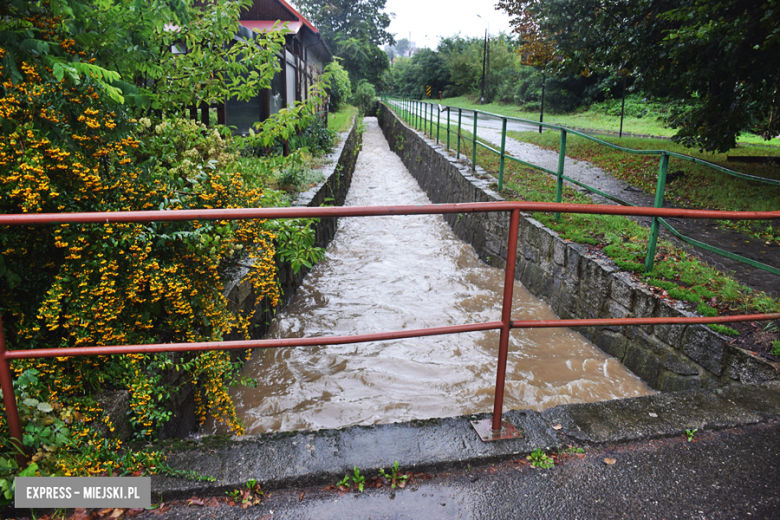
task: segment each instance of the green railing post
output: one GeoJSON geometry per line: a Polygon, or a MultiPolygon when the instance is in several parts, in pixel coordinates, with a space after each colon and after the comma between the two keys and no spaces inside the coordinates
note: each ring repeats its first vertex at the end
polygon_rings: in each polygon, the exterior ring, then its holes
{"type": "Polygon", "coordinates": [[[461,134],[462,114],[462,110],[460,107],[458,110],[458,117],[457,140],[457,154],[456,159],[460,160],[459,159],[460,154],[461,138],[461,134]]]}
{"type": "Polygon", "coordinates": [[[446,149],[449,150],[450,148],[450,124],[451,112],[450,107],[447,107],[447,130],[446,149]]]}
{"type": "Polygon", "coordinates": [[[424,134],[428,134],[428,103],[423,102],[424,109],[423,124],[423,132],[424,134]]]}
{"type": "Polygon", "coordinates": [[[441,112],[441,108],[437,103],[437,125],[436,140],[436,144],[439,144],[440,138],[440,124],[441,112]]]}
{"type": "MultiPolygon", "coordinates": [[[[669,157],[666,152],[662,152],[661,156],[654,208],[661,208],[663,205],[664,195],[666,179],[668,168],[669,157]]],[[[653,217],[648,247],[648,251],[645,266],[645,272],[648,273],[653,270],[653,266],[659,230],[659,217],[653,217]]]]}
{"type": "Polygon", "coordinates": [[[434,108],[432,103],[429,103],[429,113],[430,111],[429,120],[429,136],[430,136],[432,140],[434,135],[433,130],[433,108],[434,108]]]}
{"type": "MultiPolygon", "coordinates": [[[[567,134],[566,130],[561,129],[559,153],[559,157],[557,173],[556,195],[555,202],[562,203],[563,176],[564,172],[566,144],[567,134]]],[[[560,220],[560,212],[556,212],[553,217],[557,220],[560,220]]]]}
{"type": "Polygon", "coordinates": [[[473,127],[473,149],[472,153],[473,157],[472,162],[472,170],[475,171],[476,169],[477,144],[477,113],[476,109],[473,113],[473,120],[474,118],[473,127]]]}
{"type": "Polygon", "coordinates": [[[499,170],[498,189],[500,192],[503,188],[503,178],[505,162],[506,130],[507,132],[507,118],[502,118],[502,133],[501,144],[500,163],[499,170]]]}

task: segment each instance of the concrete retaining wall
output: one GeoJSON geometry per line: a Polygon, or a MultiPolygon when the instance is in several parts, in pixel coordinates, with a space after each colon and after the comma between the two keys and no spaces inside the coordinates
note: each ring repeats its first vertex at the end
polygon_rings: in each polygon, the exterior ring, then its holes
{"type": "MultiPolygon", "coordinates": [[[[694,316],[679,304],[659,299],[635,276],[618,270],[610,259],[592,248],[562,240],[557,234],[529,216],[524,214],[520,221],[516,276],[530,292],[550,305],[559,318],[600,318],[694,316]]],[[[702,325],[651,326],[580,328],[580,332],[605,352],[615,357],[655,390],[674,391],[702,388],[707,389],[735,383],[757,383],[780,378],[780,368],[730,344],[727,338],[702,325]]],[[[380,124],[391,148],[397,153],[433,203],[457,203],[498,201],[505,200],[490,188],[497,181],[478,166],[476,172],[416,131],[405,125],[383,104],[379,114],[380,124]]],[[[496,267],[505,267],[509,217],[508,213],[482,213],[444,216],[459,237],[473,246],[482,260],[496,267]]]]}

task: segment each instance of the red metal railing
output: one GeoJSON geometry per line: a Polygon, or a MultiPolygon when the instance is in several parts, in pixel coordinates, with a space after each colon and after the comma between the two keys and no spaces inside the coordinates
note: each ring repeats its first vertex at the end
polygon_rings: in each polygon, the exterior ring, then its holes
{"type": "Polygon", "coordinates": [[[21,444],[22,434],[13,387],[9,360],[17,359],[165,352],[270,348],[344,344],[490,330],[500,330],[499,346],[493,416],[488,425],[474,426],[485,441],[513,437],[511,424],[501,422],[509,335],[512,328],[531,328],[663,324],[701,324],[780,319],[780,313],[721,317],[586,319],[511,321],[511,316],[520,211],[528,211],[717,219],[756,220],[780,219],[780,212],[729,212],[719,211],[529,202],[495,202],[410,206],[299,208],[255,208],[199,210],[11,215],[0,215],[0,226],[27,225],[47,225],[65,223],[100,223],[205,220],[265,219],[312,217],[344,217],[499,212],[511,212],[501,321],[359,335],[284,339],[81,347],[17,350],[7,351],[0,315],[0,379],[11,437],[21,444]]]}

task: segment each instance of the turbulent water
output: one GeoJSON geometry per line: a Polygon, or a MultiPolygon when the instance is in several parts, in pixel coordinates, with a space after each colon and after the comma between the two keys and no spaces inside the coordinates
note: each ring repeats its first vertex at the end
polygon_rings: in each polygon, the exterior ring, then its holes
{"type": "MultiPolygon", "coordinates": [[[[243,372],[259,381],[257,388],[240,388],[233,394],[248,433],[330,428],[492,411],[499,332],[493,331],[338,346],[257,350],[243,372]]],[[[500,320],[504,271],[489,267],[480,261],[471,247],[457,239],[440,215],[342,218],[325,260],[315,267],[275,323],[269,337],[338,336],[500,320]]],[[[643,395],[653,392],[640,380],[577,333],[567,329],[512,330],[506,381],[505,409],[539,409],[564,403],[585,402],[643,395]]],[[[426,204],[431,203],[397,157],[391,152],[374,118],[366,118],[367,128],[346,205],[426,204]]],[[[512,317],[516,319],[555,319],[549,307],[516,283],[512,317]]]]}

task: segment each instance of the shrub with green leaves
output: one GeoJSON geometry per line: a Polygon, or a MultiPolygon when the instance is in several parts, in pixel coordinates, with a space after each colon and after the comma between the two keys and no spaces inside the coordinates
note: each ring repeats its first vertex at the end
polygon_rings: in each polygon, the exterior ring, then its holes
{"type": "Polygon", "coordinates": [[[351,93],[352,88],[348,72],[341,66],[337,59],[327,65],[325,69],[325,73],[330,73],[332,77],[328,91],[330,95],[329,100],[329,112],[338,112],[347,101],[351,93]]]}
{"type": "Polygon", "coordinates": [[[371,109],[376,101],[377,95],[374,85],[363,79],[358,85],[352,97],[351,103],[359,108],[360,112],[365,115],[371,113],[371,109]]]}

